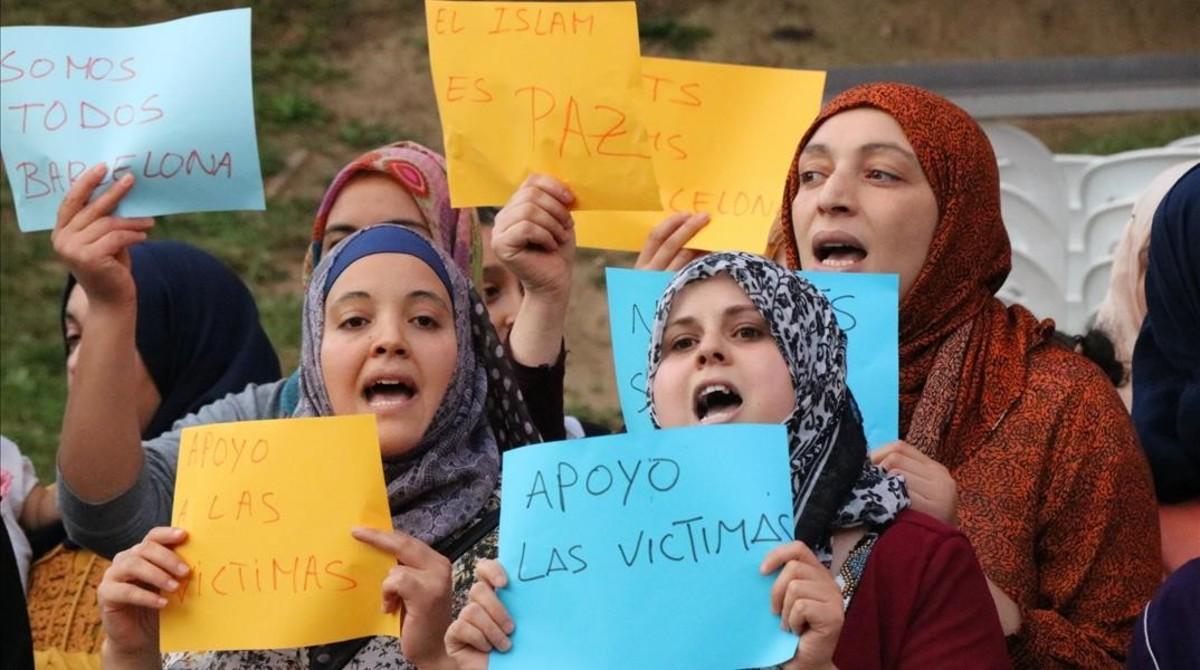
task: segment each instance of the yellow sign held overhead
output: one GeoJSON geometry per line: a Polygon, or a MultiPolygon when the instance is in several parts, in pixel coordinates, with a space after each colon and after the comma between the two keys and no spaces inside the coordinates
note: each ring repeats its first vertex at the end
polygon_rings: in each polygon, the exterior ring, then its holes
{"type": "Polygon", "coordinates": [[[576,209],[661,209],[647,135],[639,117],[641,87],[636,9],[633,2],[465,2],[428,0],[425,7],[432,76],[443,130],[452,202],[456,207],[504,204],[530,172],[550,173],[568,184],[577,196],[576,209]]]}
{"type": "Polygon", "coordinates": [[[372,635],[399,635],[397,616],[380,613],[382,582],[396,559],[351,537],[353,526],[392,529],[374,415],[236,422],[184,428],[181,440],[171,525],[188,530],[188,540],[176,550],[192,569],[185,584],[170,599],[160,618],[160,646],[163,651],[235,650],[301,647],[372,635]]]}
{"type": "Polygon", "coordinates": [[[642,58],[646,121],[665,212],[579,212],[575,216],[579,246],[639,251],[650,229],[671,212],[708,212],[713,219],[687,246],[699,249],[763,252],[772,220],[778,212],[789,163],[800,139],[819,111],[826,77],[824,72],[755,67],[658,58],[642,58]]]}

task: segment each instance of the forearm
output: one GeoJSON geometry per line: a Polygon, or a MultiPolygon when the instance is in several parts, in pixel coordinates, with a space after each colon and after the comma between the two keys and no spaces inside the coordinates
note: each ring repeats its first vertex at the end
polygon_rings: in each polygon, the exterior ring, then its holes
{"type": "Polygon", "coordinates": [[[136,407],[133,400],[136,396],[134,370],[137,363],[135,336],[136,324],[136,303],[118,306],[94,304],[89,315],[88,337],[81,345],[72,389],[68,396],[58,459],[60,472],[75,494],[87,502],[102,502],[115,497],[132,486],[142,466],[141,439],[136,407]]]}
{"type": "Polygon", "coordinates": [[[554,364],[560,356],[563,341],[569,296],[569,291],[565,291],[561,294],[541,294],[527,293],[510,332],[509,345],[515,361],[528,367],[534,367],[554,364]]]}
{"type": "Polygon", "coordinates": [[[20,519],[21,526],[28,530],[34,530],[43,528],[59,520],[59,514],[54,485],[47,487],[39,485],[32,490],[25,500],[20,519]]]}
{"type": "Polygon", "coordinates": [[[136,650],[117,650],[107,638],[102,645],[101,656],[101,666],[107,670],[158,670],[162,668],[162,659],[159,651],[155,648],[136,650]]]}

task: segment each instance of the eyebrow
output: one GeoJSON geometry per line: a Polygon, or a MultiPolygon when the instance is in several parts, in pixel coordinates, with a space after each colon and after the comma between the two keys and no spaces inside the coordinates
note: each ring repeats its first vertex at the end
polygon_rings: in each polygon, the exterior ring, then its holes
{"type": "MultiPolygon", "coordinates": [[[[863,145],[858,149],[858,153],[863,154],[868,154],[881,152],[892,153],[896,154],[918,166],[920,165],[915,155],[911,152],[897,144],[888,142],[874,142],[863,145]]],[[[821,144],[811,144],[802,149],[801,156],[813,154],[824,156],[832,154],[827,145],[821,144]]]]}
{"type": "MultiPolygon", "coordinates": [[[[747,312],[751,312],[762,318],[756,307],[751,304],[740,304],[731,306],[725,309],[722,314],[722,318],[725,319],[747,312]]],[[[664,330],[683,325],[694,325],[698,322],[696,318],[691,316],[683,316],[669,322],[664,330]]]]}
{"type": "MultiPolygon", "coordinates": [[[[430,300],[437,303],[449,311],[450,307],[443,298],[432,291],[421,289],[409,292],[404,299],[413,300],[430,300]]],[[[331,306],[336,305],[347,301],[365,299],[369,300],[373,297],[367,291],[355,290],[341,295],[328,304],[331,306]]]]}

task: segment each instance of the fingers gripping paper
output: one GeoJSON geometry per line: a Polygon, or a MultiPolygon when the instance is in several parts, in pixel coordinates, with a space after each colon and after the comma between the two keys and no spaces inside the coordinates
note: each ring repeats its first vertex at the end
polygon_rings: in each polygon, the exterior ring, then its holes
{"type": "Polygon", "coordinates": [[[54,227],[57,209],[67,189],[89,166],[104,161],[110,170],[105,184],[131,173],[139,182],[120,204],[116,213],[122,216],[149,216],[196,211],[263,209],[264,199],[255,132],[250,59],[250,9],[241,9],[204,14],[165,23],[133,28],[101,28],[24,26],[0,28],[0,143],[21,230],[44,230],[54,227]]]}
{"type": "Polygon", "coordinates": [[[657,209],[661,206],[646,134],[638,115],[637,99],[642,96],[636,11],[633,2],[566,3],[546,2],[448,2],[431,0],[425,4],[432,75],[447,154],[452,203],[456,206],[496,205],[505,203],[530,172],[546,172],[563,180],[574,190],[578,209],[657,209]]]}
{"type": "Polygon", "coordinates": [[[644,113],[665,212],[583,212],[575,215],[580,246],[639,251],[651,228],[671,212],[708,212],[713,220],[687,244],[689,248],[712,250],[740,250],[759,254],[765,249],[769,227],[780,206],[782,188],[795,147],[821,106],[825,72],[731,65],[659,58],[642,58],[644,113]]]}
{"type": "Polygon", "coordinates": [[[397,617],[380,613],[381,584],[396,559],[352,538],[351,529],[356,526],[391,529],[375,421],[372,415],[226,423],[185,428],[182,435],[171,525],[188,530],[188,539],[177,551],[192,569],[189,578],[160,614],[160,645],[163,651],[260,649],[300,647],[371,635],[399,635],[397,617]]]}

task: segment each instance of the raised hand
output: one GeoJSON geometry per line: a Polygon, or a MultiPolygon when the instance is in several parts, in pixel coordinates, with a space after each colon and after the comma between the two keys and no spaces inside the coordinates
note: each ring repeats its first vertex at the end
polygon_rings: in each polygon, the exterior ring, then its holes
{"type": "Polygon", "coordinates": [[[100,164],[88,170],[71,186],[59,208],[56,225],[51,236],[53,247],[87,294],[90,304],[100,307],[108,305],[127,305],[136,301],[136,288],[134,284],[128,247],[145,240],[154,223],[153,218],[125,218],[110,215],[134,184],[133,176],[127,173],[108,189],[89,203],[95,190],[103,182],[107,166],[100,164]]]}
{"type": "Polygon", "coordinates": [[[492,247],[497,257],[520,281],[528,297],[564,300],[569,293],[576,246],[574,224],[569,208],[575,201],[570,189],[549,175],[533,174],[526,179],[496,217],[492,237],[492,247]]]}

